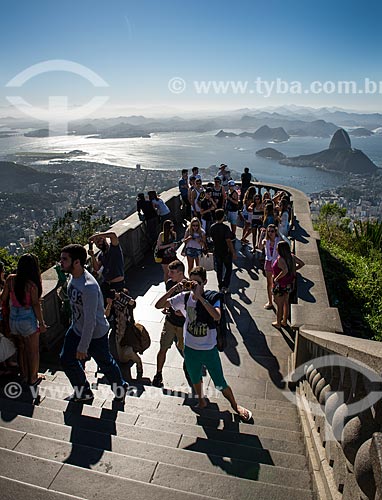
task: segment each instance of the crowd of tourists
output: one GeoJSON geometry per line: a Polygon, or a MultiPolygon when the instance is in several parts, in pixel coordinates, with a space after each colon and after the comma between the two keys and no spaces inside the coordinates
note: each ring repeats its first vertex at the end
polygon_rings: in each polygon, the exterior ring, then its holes
{"type": "MultiPolygon", "coordinates": [[[[248,422],[251,418],[251,412],[238,404],[224,376],[217,347],[217,325],[221,319],[227,294],[234,291],[231,286],[232,267],[239,250],[243,256],[248,256],[246,249],[253,253],[266,278],[267,300],[264,309],[275,309],[276,318],[272,325],[279,329],[287,325],[289,310],[289,297],[295,283],[296,273],[305,263],[291,252],[289,234],[292,206],[288,194],[280,190],[273,196],[267,191],[263,192],[251,183],[252,177],[247,167],[242,174],[240,186],[232,179],[227,165],[221,164],[212,182],[204,182],[196,166],[190,171],[183,169],[179,184],[182,221],[178,220],[155,190],[137,194],[137,211],[146,228],[146,235],[152,245],[155,261],[161,264],[166,291],[154,305],[166,314],[161,336],[156,371],[151,385],[163,387],[162,372],[168,350],[174,342],[184,359],[184,367],[187,378],[193,386],[200,408],[207,406],[202,387],[202,375],[205,366],[216,386],[227,399],[243,421],[248,422]],[[219,292],[206,291],[207,275],[203,262],[209,255],[217,276],[219,292]],[[187,272],[181,257],[187,262],[187,272]]],[[[76,402],[91,401],[94,397],[84,369],[87,359],[93,357],[111,385],[117,402],[123,402],[128,386],[109,348],[109,328],[120,334],[122,328],[131,331],[132,311],[127,304],[134,304],[126,287],[123,252],[117,235],[111,231],[89,236],[89,249],[77,244],[68,245],[62,249],[60,263],[62,271],[68,275],[67,294],[72,309],[72,322],[66,333],[60,356],[62,366],[74,390],[70,400],[76,402]],[[126,311],[125,322],[121,322],[121,311],[126,311]],[[90,271],[86,266],[90,257],[90,271]]],[[[46,331],[40,300],[42,292],[41,277],[37,258],[31,254],[24,254],[19,260],[16,273],[4,277],[4,265],[0,263],[1,278],[2,324],[0,351],[1,373],[7,375],[16,365],[22,384],[36,387],[44,377],[39,372],[39,336],[46,331]]],[[[130,346],[130,360],[137,364],[137,380],[143,377],[143,365],[137,349],[130,346]]]]}

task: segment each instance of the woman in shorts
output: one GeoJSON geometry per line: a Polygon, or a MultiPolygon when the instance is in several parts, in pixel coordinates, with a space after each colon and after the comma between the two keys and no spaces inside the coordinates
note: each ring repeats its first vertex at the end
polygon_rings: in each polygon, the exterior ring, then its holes
{"type": "Polygon", "coordinates": [[[273,292],[274,298],[277,308],[277,321],[272,323],[272,326],[279,329],[283,326],[287,326],[287,321],[289,313],[289,294],[293,289],[296,276],[296,271],[304,266],[304,262],[292,253],[289,245],[286,241],[282,240],[277,245],[278,258],[272,263],[273,281],[273,292]]]}
{"type": "Polygon", "coordinates": [[[202,256],[203,251],[207,252],[206,234],[204,230],[202,229],[200,220],[195,216],[191,221],[185,233],[184,239],[186,256],[188,265],[188,272],[190,272],[192,268],[199,265],[199,261],[201,254],[202,256]]]}
{"type": "Polygon", "coordinates": [[[278,256],[277,245],[280,240],[278,233],[277,228],[274,224],[270,224],[266,230],[266,234],[265,238],[261,241],[259,246],[260,250],[264,249],[265,255],[265,260],[264,271],[266,276],[267,282],[267,290],[268,302],[264,306],[265,309],[273,309],[273,297],[272,293],[273,283],[273,277],[272,266],[278,256]]]}
{"type": "Polygon", "coordinates": [[[42,288],[41,275],[38,260],[36,256],[32,254],[25,254],[19,258],[16,274],[9,275],[6,281],[4,289],[1,296],[2,301],[9,301],[10,307],[10,331],[16,343],[18,351],[18,360],[21,378],[23,382],[35,387],[42,381],[43,377],[38,375],[39,361],[39,335],[47,330],[43,318],[40,300],[42,293],[42,288]]]}

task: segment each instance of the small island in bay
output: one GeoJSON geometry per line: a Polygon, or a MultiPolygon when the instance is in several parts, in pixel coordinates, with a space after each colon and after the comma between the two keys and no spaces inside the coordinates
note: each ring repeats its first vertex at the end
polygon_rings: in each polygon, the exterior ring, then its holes
{"type": "Polygon", "coordinates": [[[264,148],[257,151],[256,150],[256,155],[260,156],[267,159],[277,160],[281,160],[286,158],[286,155],[280,152],[273,148],[264,148]]]}
{"type": "Polygon", "coordinates": [[[275,142],[284,142],[288,140],[290,136],[288,135],[282,127],[278,127],[272,128],[265,125],[259,128],[254,132],[249,132],[245,131],[238,134],[232,132],[228,132],[221,130],[214,136],[219,138],[244,137],[249,137],[258,140],[263,140],[275,142]]]}

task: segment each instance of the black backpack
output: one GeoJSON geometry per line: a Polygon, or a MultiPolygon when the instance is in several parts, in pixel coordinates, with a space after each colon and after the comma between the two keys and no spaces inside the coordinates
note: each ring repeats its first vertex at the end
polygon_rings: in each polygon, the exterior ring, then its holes
{"type": "MultiPolygon", "coordinates": [[[[223,352],[227,346],[228,329],[227,322],[227,316],[225,298],[224,294],[215,291],[209,290],[210,291],[205,291],[203,295],[206,300],[212,305],[218,300],[220,300],[221,308],[220,306],[221,313],[221,317],[219,321],[213,320],[211,316],[207,312],[209,318],[206,322],[209,326],[211,328],[215,327],[217,331],[217,347],[220,352],[223,352]]],[[[187,307],[187,303],[191,292],[187,292],[184,297],[185,308],[187,307]]]]}

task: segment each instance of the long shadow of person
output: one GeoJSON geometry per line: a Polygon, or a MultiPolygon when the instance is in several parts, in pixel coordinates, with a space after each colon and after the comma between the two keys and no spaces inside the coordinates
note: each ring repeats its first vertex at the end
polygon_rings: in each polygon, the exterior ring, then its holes
{"type": "Polygon", "coordinates": [[[189,398],[187,404],[197,416],[196,420],[197,424],[202,427],[205,437],[183,437],[183,449],[206,454],[213,465],[223,470],[228,474],[237,477],[253,480],[259,480],[260,464],[275,465],[268,450],[264,449],[260,439],[255,433],[243,432],[244,427],[240,427],[238,415],[234,415],[229,411],[220,411],[218,405],[210,402],[207,409],[199,409],[194,406],[197,401],[189,398]]]}
{"type": "Polygon", "coordinates": [[[276,387],[281,388],[285,387],[278,360],[273,354],[268,345],[265,334],[259,328],[247,309],[241,305],[239,301],[231,298],[227,303],[227,307],[229,311],[246,348],[249,354],[257,363],[266,368],[272,381],[276,387]]]}

